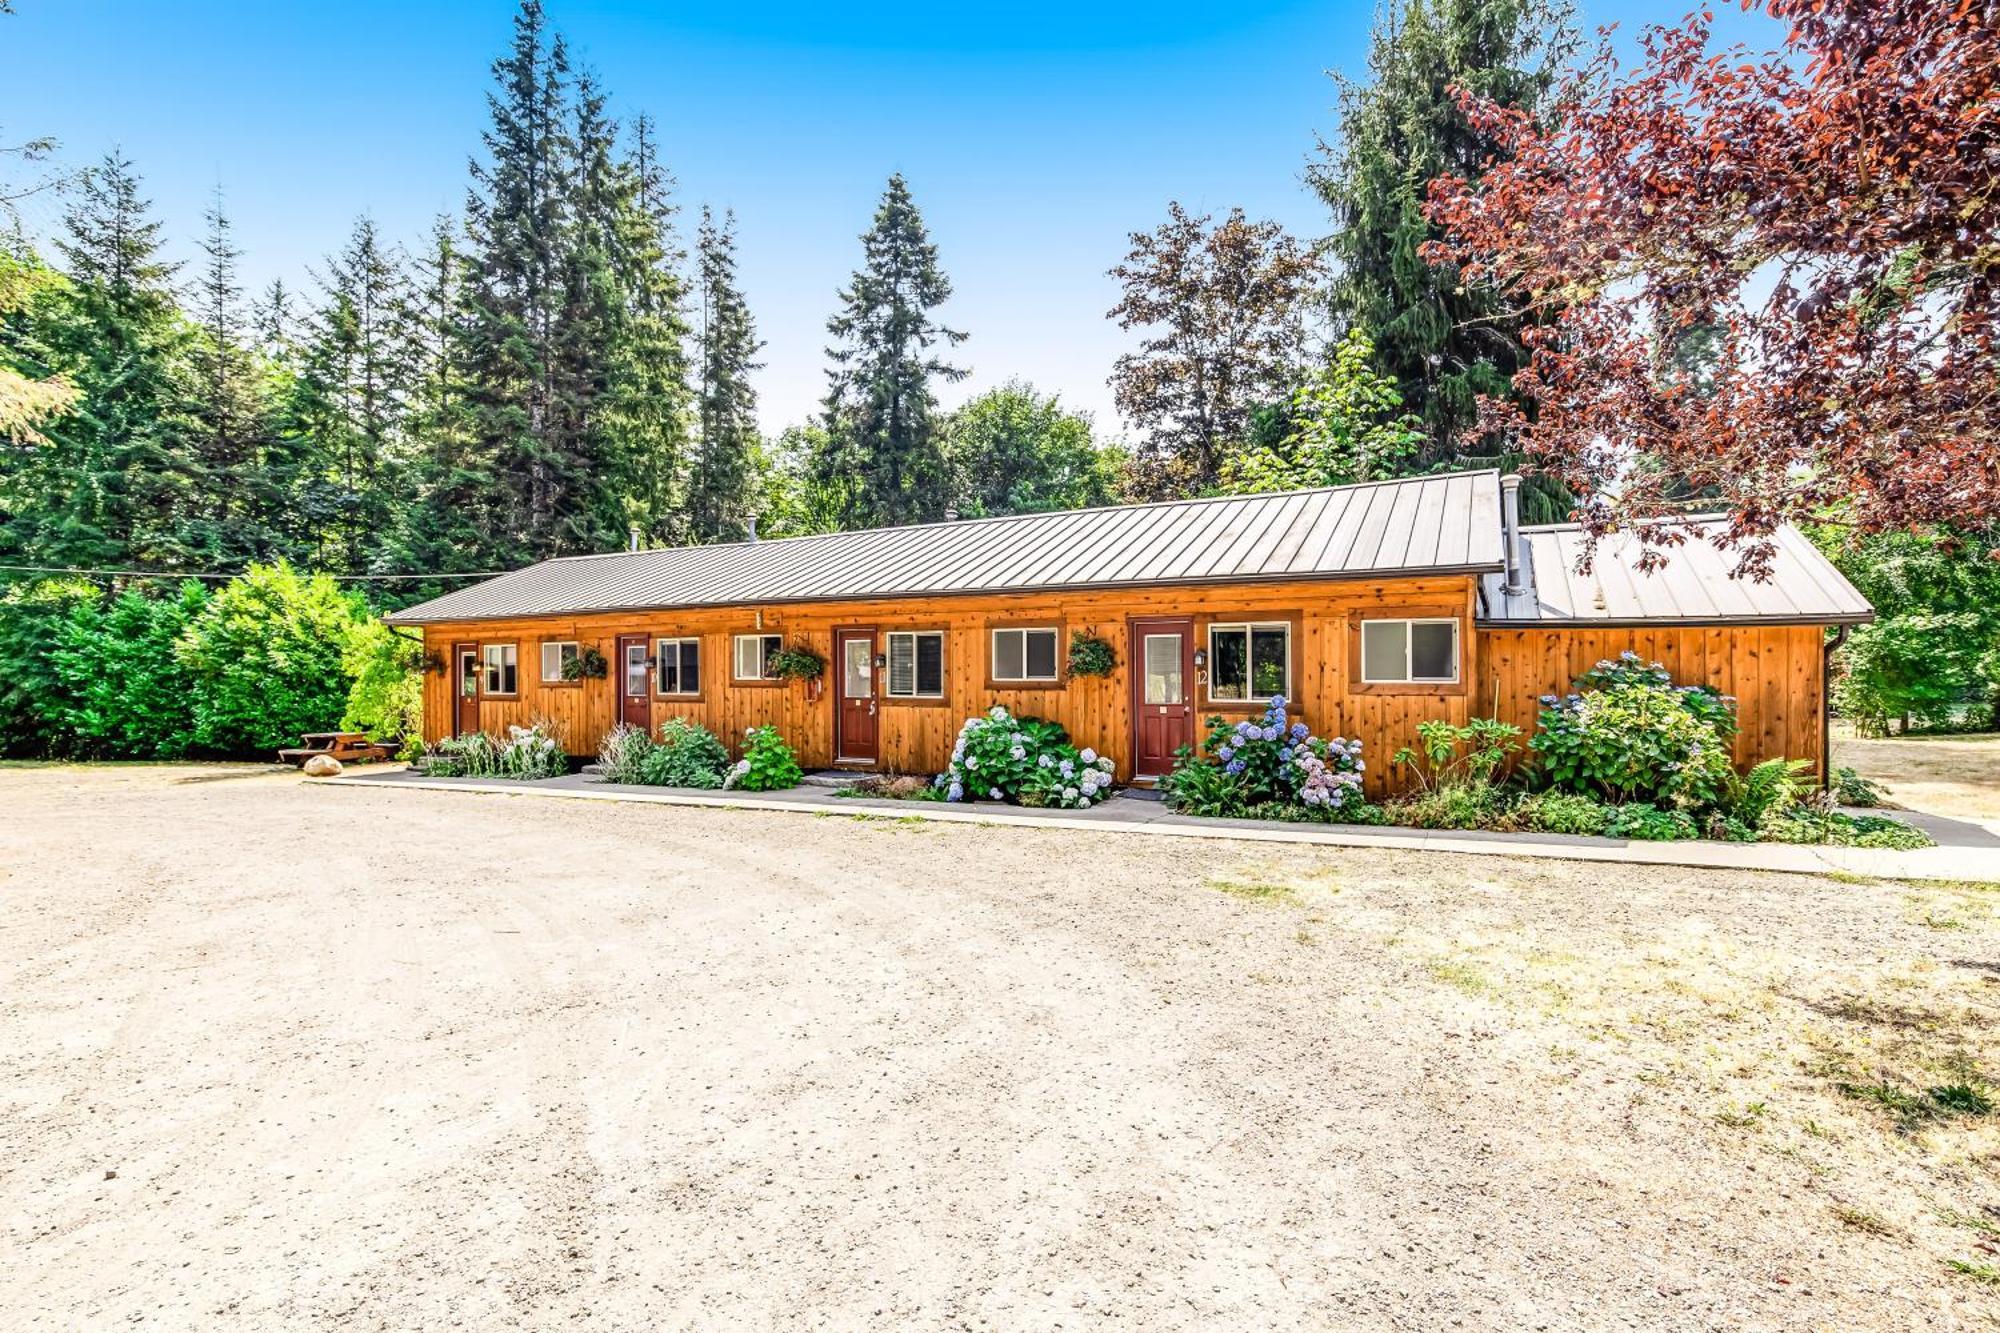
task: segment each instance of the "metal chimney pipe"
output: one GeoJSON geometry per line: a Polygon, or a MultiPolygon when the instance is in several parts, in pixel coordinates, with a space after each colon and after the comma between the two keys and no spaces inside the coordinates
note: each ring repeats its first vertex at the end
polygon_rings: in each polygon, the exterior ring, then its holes
{"type": "Polygon", "coordinates": [[[635,553],[641,549],[641,535],[639,525],[633,524],[628,527],[628,550],[635,553]]]}
{"type": "Polygon", "coordinates": [[[1503,592],[1509,596],[1519,595],[1527,591],[1523,579],[1524,559],[1520,544],[1519,491],[1523,480],[1520,475],[1511,473],[1502,477],[1502,528],[1504,571],[1503,592]]]}
{"type": "Polygon", "coordinates": [[[758,540],[757,526],[759,517],[753,513],[747,516],[747,541],[755,544],[758,540]]]}

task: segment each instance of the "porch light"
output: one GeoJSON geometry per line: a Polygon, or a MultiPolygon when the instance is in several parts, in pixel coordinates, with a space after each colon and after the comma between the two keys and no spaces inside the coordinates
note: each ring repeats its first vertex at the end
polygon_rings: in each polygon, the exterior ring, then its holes
{"type": "Polygon", "coordinates": [[[1197,648],[1193,655],[1193,665],[1198,670],[1205,668],[1207,661],[1207,654],[1205,649],[1197,648]]]}

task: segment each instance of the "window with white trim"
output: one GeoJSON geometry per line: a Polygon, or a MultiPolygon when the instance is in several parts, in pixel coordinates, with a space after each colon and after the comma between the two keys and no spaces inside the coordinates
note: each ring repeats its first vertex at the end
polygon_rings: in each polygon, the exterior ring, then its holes
{"type": "Polygon", "coordinates": [[[580,644],[576,641],[544,641],[540,647],[540,680],[545,683],[562,682],[576,678],[569,674],[575,669],[572,665],[580,660],[580,644]]]}
{"type": "Polygon", "coordinates": [[[482,646],[483,679],[483,693],[490,695],[515,695],[518,691],[517,644],[486,644],[482,646]]]}
{"type": "Polygon", "coordinates": [[[1291,697],[1290,670],[1291,623],[1287,622],[1211,624],[1208,631],[1208,697],[1214,701],[1257,701],[1279,696],[1291,697]]]}
{"type": "Polygon", "coordinates": [[[656,643],[656,691],[662,695],[694,696],[700,694],[700,642],[698,638],[660,638],[656,643]]]}
{"type": "Polygon", "coordinates": [[[897,631],[886,634],[888,665],[886,692],[890,698],[942,698],[944,693],[943,674],[943,654],[944,636],[941,631],[897,631]]]}
{"type": "Polygon", "coordinates": [[[1363,683],[1456,683],[1459,678],[1459,621],[1453,618],[1391,620],[1363,620],[1361,627],[1361,678],[1363,683]]]}
{"type": "Polygon", "coordinates": [[[781,650],[782,636],[774,634],[734,635],[733,646],[733,672],[735,680],[744,681],[766,680],[775,678],[770,668],[770,658],[781,650]]]}
{"type": "Polygon", "coordinates": [[[1053,627],[1029,627],[1025,628],[999,628],[991,631],[991,676],[995,682],[1056,682],[1059,678],[1058,655],[1059,631],[1053,627]]]}

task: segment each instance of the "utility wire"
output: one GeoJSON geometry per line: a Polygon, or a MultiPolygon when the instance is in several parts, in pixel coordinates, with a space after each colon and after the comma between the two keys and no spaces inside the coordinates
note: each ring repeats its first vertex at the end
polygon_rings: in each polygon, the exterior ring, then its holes
{"type": "MultiPolygon", "coordinates": [[[[67,567],[32,565],[0,564],[0,572],[73,575],[89,577],[117,577],[171,579],[205,579],[228,580],[240,577],[246,571],[226,572],[191,572],[67,567]]],[[[325,576],[338,581],[417,581],[498,577],[505,570],[465,573],[421,574],[330,574],[325,576]]],[[[311,576],[313,571],[302,571],[311,576]]]]}

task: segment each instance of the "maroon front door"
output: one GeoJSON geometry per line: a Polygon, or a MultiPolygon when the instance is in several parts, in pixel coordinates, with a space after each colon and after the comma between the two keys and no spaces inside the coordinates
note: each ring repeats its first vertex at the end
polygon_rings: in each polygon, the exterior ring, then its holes
{"type": "Polygon", "coordinates": [[[474,643],[456,643],[453,648],[454,676],[454,734],[463,736],[480,731],[478,714],[480,685],[480,661],[478,645],[474,643]]]}
{"type": "Polygon", "coordinates": [[[1171,771],[1176,749],[1194,742],[1194,715],[1193,622],[1189,619],[1132,621],[1129,660],[1132,664],[1134,777],[1160,777],[1171,771]]]}
{"type": "Polygon", "coordinates": [[[836,706],[836,759],[842,762],[876,762],[879,756],[879,737],[876,693],[875,634],[872,629],[836,630],[835,670],[837,675],[836,706]]]}
{"type": "Polygon", "coordinates": [[[617,640],[617,654],[620,706],[619,721],[644,731],[650,731],[652,663],[648,653],[648,638],[643,635],[625,635],[617,640]]]}

